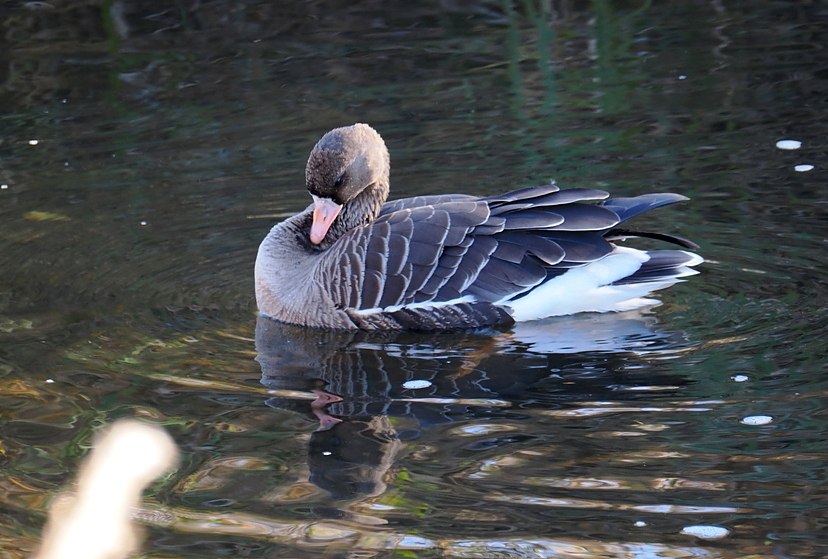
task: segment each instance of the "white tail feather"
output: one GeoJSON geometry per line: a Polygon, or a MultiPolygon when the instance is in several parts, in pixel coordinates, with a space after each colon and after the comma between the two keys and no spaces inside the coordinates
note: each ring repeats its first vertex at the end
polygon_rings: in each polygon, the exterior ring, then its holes
{"type": "Polygon", "coordinates": [[[517,322],[585,312],[599,312],[624,311],[655,304],[660,301],[643,297],[654,291],[665,288],[678,282],[678,278],[698,273],[690,267],[700,263],[704,260],[693,253],[686,253],[693,257],[670,278],[655,281],[617,285],[611,284],[635,273],[651,257],[644,251],[627,247],[616,247],[612,253],[598,261],[567,271],[532,290],[529,294],[513,301],[501,301],[511,308],[513,317],[517,322]]]}

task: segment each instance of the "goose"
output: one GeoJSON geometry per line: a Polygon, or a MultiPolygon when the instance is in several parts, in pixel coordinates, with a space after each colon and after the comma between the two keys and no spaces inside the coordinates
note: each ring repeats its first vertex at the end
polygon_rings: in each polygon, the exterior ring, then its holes
{"type": "Polygon", "coordinates": [[[691,250],[699,247],[675,235],[629,230],[618,226],[647,210],[689,199],[674,193],[657,193],[611,199],[606,191],[587,188],[560,189],[554,182],[491,196],[456,194],[425,195],[388,201],[390,157],[383,139],[370,125],[359,123],[326,132],[311,151],[305,170],[306,186],[314,202],[306,210],[274,226],[260,244],[255,265],[255,290],[259,314],[276,321],[308,327],[351,330],[412,330],[427,331],[497,326],[583,312],[623,311],[659,303],[645,296],[698,272],[692,268],[704,260],[689,250],[643,250],[615,244],[628,237],[656,238],[691,250]]]}

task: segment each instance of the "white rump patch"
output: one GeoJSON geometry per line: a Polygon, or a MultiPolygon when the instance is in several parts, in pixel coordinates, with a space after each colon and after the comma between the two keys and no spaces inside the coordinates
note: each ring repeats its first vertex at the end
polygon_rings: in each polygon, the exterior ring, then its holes
{"type": "Polygon", "coordinates": [[[699,273],[689,267],[700,263],[704,260],[693,253],[687,252],[691,259],[683,266],[677,269],[676,277],[667,280],[620,285],[609,285],[636,272],[650,258],[645,251],[627,247],[616,247],[612,253],[598,261],[571,270],[539,286],[526,295],[513,301],[500,301],[512,309],[512,315],[516,321],[525,321],[584,312],[600,312],[625,311],[649,305],[658,304],[658,300],[645,298],[650,292],[670,286],[679,281],[678,277],[699,273]]]}

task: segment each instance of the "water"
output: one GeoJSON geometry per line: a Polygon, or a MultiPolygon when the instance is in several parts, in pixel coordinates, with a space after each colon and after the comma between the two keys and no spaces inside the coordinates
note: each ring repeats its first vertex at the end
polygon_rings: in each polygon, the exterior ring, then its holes
{"type": "Polygon", "coordinates": [[[0,547],[5,557],[26,557],[37,543],[50,498],[71,482],[95,432],[119,417],[136,417],[165,427],[183,451],[180,467],[148,489],[138,515],[148,529],[143,552],[152,557],[780,557],[826,556],[826,307],[825,131],[828,12],[818,3],[738,2],[604,3],[477,3],[345,5],[211,2],[171,10],[157,2],[6,7],[0,183],[0,469],[0,547]],[[302,167],[312,145],[328,128],[365,121],[383,133],[392,154],[392,196],[447,192],[490,194],[555,178],[564,187],[600,187],[622,195],[668,190],[688,195],[692,202],[656,211],[640,224],[691,237],[707,260],[700,275],[663,293],[663,305],[637,313],[562,318],[505,330],[435,335],[362,335],[308,332],[256,321],[251,272],[258,243],[273,223],[307,206],[302,167]],[[311,406],[322,389],[339,401],[311,406]],[[779,140],[802,141],[798,150],[778,149],[779,140]]]}

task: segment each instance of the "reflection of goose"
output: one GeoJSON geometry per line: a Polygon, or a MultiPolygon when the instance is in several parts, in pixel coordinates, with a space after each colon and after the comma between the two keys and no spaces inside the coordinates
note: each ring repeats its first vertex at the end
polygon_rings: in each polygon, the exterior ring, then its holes
{"type": "Polygon", "coordinates": [[[386,487],[385,476],[394,461],[401,445],[396,433],[387,416],[351,418],[326,429],[317,430],[311,437],[308,452],[309,457],[310,481],[316,485],[328,491],[335,499],[349,499],[361,496],[375,496],[383,493],[386,487]]]}
{"type": "Polygon", "coordinates": [[[282,324],[260,316],[256,330],[257,359],[262,369],[262,384],[283,394],[268,401],[271,406],[292,409],[319,420],[323,428],[335,424],[327,415],[348,417],[386,415],[415,417],[421,426],[449,421],[458,414],[465,418],[507,414],[539,398],[532,388],[543,385],[543,394],[554,392],[554,402],[602,398],[616,399],[634,396],[614,392],[620,384],[672,386],[683,381],[671,375],[663,375],[638,366],[649,354],[663,355],[687,346],[679,334],[660,332],[653,317],[632,311],[618,315],[580,315],[516,325],[511,331],[479,330],[438,333],[323,331],[282,324]],[[315,393],[316,401],[290,399],[289,390],[315,393]]]}
{"type": "Polygon", "coordinates": [[[552,317],[542,320],[515,324],[512,328],[511,337],[528,347],[531,352],[562,354],[592,352],[647,351],[664,342],[667,336],[656,329],[657,321],[655,316],[643,314],[639,309],[610,315],[590,313],[563,317],[552,317]]]}
{"type": "Polygon", "coordinates": [[[337,500],[381,493],[401,443],[431,425],[474,418],[518,418],[531,408],[553,408],[584,400],[634,400],[642,393],[617,389],[627,385],[667,388],[687,382],[671,374],[660,374],[639,366],[648,353],[661,355],[685,346],[680,336],[659,332],[654,318],[632,311],[618,315],[580,315],[516,325],[510,332],[500,332],[495,329],[432,333],[342,331],[307,329],[259,317],[256,329],[256,347],[262,371],[262,384],[274,390],[275,396],[266,401],[269,406],[298,412],[319,423],[308,444],[310,481],[328,492],[337,500]]]}
{"type": "Polygon", "coordinates": [[[314,199],[314,206],[274,227],[260,246],[256,267],[256,292],[259,309],[264,315],[289,323],[319,327],[372,330],[437,330],[509,323],[584,312],[628,310],[655,302],[645,296],[695,272],[690,268],[703,261],[696,254],[678,250],[645,251],[617,246],[611,241],[630,236],[654,237],[688,248],[693,244],[670,235],[634,232],[617,226],[647,210],[687,199],[677,194],[652,194],[629,198],[607,199],[607,192],[589,189],[560,190],[553,184],[528,188],[485,198],[463,195],[422,196],[385,203],[389,190],[389,155],[380,135],[363,123],[325,133],[312,151],[306,167],[307,186],[314,199]]]}

